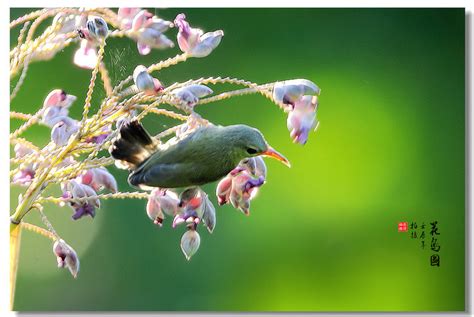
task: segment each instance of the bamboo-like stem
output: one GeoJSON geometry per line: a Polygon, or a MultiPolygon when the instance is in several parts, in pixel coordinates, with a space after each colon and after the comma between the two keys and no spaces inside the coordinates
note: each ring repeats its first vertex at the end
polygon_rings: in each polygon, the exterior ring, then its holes
{"type": "Polygon", "coordinates": [[[11,222],[10,227],[10,309],[13,310],[14,299],[17,274],[19,261],[19,255],[21,240],[21,226],[18,225],[11,222]]]}
{"type": "Polygon", "coordinates": [[[28,213],[32,206],[34,202],[41,192],[45,181],[49,175],[48,175],[52,168],[62,161],[67,154],[74,148],[78,141],[79,133],[73,138],[71,138],[68,145],[64,147],[62,151],[56,156],[52,160],[47,166],[41,174],[36,177],[32,183],[28,188],[21,202],[18,206],[14,213],[11,217],[11,222],[15,224],[19,224],[23,217],[28,213]]]}

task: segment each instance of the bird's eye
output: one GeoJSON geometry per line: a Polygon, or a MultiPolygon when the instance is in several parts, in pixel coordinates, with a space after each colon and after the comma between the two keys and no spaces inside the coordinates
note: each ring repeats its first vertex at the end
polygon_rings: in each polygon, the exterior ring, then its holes
{"type": "Polygon", "coordinates": [[[257,153],[257,150],[253,148],[248,148],[247,151],[248,154],[252,155],[257,153]]]}

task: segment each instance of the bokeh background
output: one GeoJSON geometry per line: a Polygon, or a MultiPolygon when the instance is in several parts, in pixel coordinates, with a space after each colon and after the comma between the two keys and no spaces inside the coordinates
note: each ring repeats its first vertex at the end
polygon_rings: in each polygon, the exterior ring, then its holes
{"type": "MultiPolygon", "coordinates": [[[[172,231],[169,218],[163,229],[157,229],[146,217],[144,200],[104,201],[95,219],[71,221],[71,209],[48,205],[46,211],[57,230],[79,253],[82,269],[76,281],[67,271],[57,269],[49,240],[24,231],[14,309],[25,311],[89,310],[178,311],[437,311],[465,310],[465,136],[464,9],[170,9],[158,10],[161,17],[172,21],[177,13],[185,12],[191,24],[207,31],[223,29],[226,34],[220,46],[206,59],[194,59],[159,73],[157,77],[165,84],[206,76],[231,76],[263,83],[284,79],[309,78],[322,88],[318,115],[321,125],[305,146],[292,144],[286,126],[286,115],[262,96],[245,96],[199,107],[198,112],[215,123],[224,125],[242,123],[258,127],[272,145],[291,159],[292,169],[268,159],[268,181],[252,204],[250,218],[226,205],[217,209],[217,227],[212,235],[201,229],[201,248],[188,263],[178,247],[184,227],[172,231]],[[430,267],[430,236],[426,238],[427,249],[421,250],[420,241],[397,231],[397,223],[403,221],[428,224],[438,220],[441,267],[430,267]]],[[[32,112],[39,107],[50,90],[61,87],[78,98],[70,113],[78,119],[91,72],[73,66],[72,57],[77,47],[73,45],[49,62],[31,64],[23,88],[10,106],[13,111],[32,112]]],[[[146,57],[138,55],[135,43],[128,39],[112,39],[108,42],[105,61],[115,82],[131,73],[137,64],[148,65],[178,53],[178,48],[153,52],[146,57]]],[[[42,146],[49,140],[49,129],[36,127],[25,133],[25,137],[42,146]]],[[[151,115],[144,123],[154,133],[173,123],[151,115]]],[[[126,172],[111,167],[121,190],[127,191],[126,172]]],[[[11,204],[13,209],[22,188],[11,187],[11,204]]],[[[12,20],[32,10],[11,9],[12,20]]],[[[10,32],[12,48],[20,31],[17,27],[10,32]]],[[[94,97],[96,104],[105,94],[99,88],[94,97]]],[[[209,184],[205,189],[213,194],[216,184],[209,184]]],[[[38,223],[38,216],[31,214],[28,221],[38,223]]],[[[21,122],[11,121],[12,131],[21,122]]],[[[175,39],[176,29],[166,34],[175,39]]]]}

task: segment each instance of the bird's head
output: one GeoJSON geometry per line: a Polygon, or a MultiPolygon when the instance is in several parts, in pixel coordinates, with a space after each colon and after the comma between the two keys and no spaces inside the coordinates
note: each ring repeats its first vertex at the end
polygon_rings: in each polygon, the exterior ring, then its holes
{"type": "Polygon", "coordinates": [[[260,156],[260,155],[274,158],[289,167],[291,166],[289,161],[284,156],[274,149],[268,144],[259,130],[245,125],[237,125],[228,127],[230,136],[229,138],[233,144],[237,156],[241,159],[251,157],[260,156]]]}

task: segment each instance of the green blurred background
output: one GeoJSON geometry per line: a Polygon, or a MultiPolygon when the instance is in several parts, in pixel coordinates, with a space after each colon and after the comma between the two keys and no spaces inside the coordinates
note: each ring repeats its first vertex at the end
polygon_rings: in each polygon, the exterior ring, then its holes
{"type": "MultiPolygon", "coordinates": [[[[82,269],[76,281],[67,271],[57,269],[50,241],[29,232],[24,232],[14,310],[30,311],[82,310],[241,311],[432,311],[465,310],[465,138],[464,9],[159,9],[160,17],[171,20],[180,12],[186,13],[192,25],[210,31],[223,28],[225,35],[220,46],[207,58],[195,59],[163,71],[156,76],[165,84],[205,76],[232,76],[260,83],[297,78],[309,78],[322,88],[318,116],[321,124],[305,146],[292,144],[286,126],[286,115],[262,96],[245,96],[199,107],[198,112],[215,123],[224,125],[242,123],[258,127],[272,145],[291,159],[292,169],[268,159],[268,181],[252,204],[250,218],[228,206],[217,208],[217,227],[212,235],[201,229],[201,248],[188,263],[178,247],[183,228],[171,230],[169,217],[163,229],[157,229],[146,217],[144,200],[104,201],[95,219],[70,220],[72,210],[49,205],[45,210],[58,231],[79,253],[82,269]],[[441,263],[439,268],[430,266],[430,237],[425,250],[407,233],[397,233],[397,223],[403,221],[428,222],[438,220],[441,263]]],[[[10,106],[13,111],[32,112],[39,107],[50,90],[61,87],[78,98],[71,111],[73,117],[79,118],[91,72],[72,65],[72,56],[77,47],[73,45],[49,62],[31,64],[23,87],[10,106]]],[[[128,39],[109,39],[105,61],[115,82],[131,73],[137,64],[148,65],[178,53],[178,48],[156,51],[145,57],[138,55],[135,43],[128,39]]],[[[42,146],[49,140],[49,129],[36,127],[25,133],[25,137],[42,146]]],[[[152,115],[144,122],[149,130],[159,132],[172,122],[152,115]]],[[[110,167],[119,182],[119,190],[128,191],[126,172],[110,167]]],[[[11,187],[12,209],[22,188],[11,187]]],[[[11,9],[12,20],[32,10],[11,9]]],[[[93,97],[96,104],[105,94],[99,88],[93,97]]],[[[19,27],[11,31],[11,46],[15,44],[19,27]]],[[[31,214],[28,221],[38,223],[38,216],[31,214]]],[[[212,195],[216,184],[204,188],[212,195]]],[[[166,33],[175,40],[176,29],[166,33]]],[[[12,131],[21,123],[12,121],[12,131]]]]}

